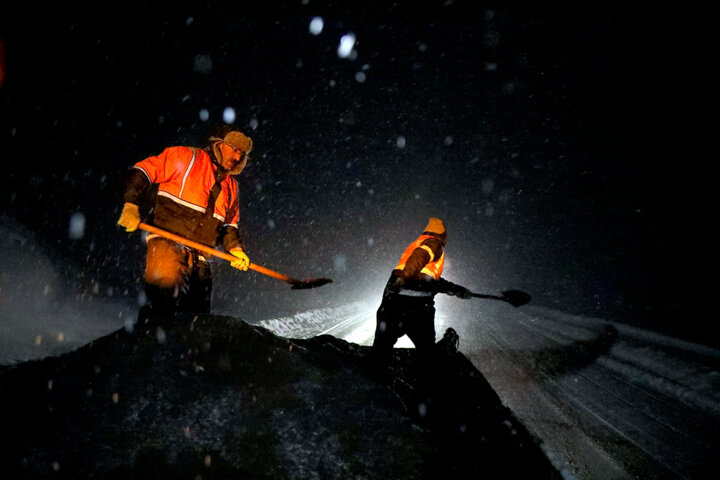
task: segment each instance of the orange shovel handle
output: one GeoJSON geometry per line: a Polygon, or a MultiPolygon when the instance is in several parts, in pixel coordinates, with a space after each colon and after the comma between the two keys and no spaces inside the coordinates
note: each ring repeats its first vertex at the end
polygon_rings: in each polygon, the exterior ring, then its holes
{"type": "MultiPolygon", "coordinates": [[[[144,223],[140,223],[139,228],[150,233],[169,239],[199,251],[206,254],[221,258],[230,262],[234,262],[238,259],[232,255],[193,241],[158,228],[144,223]]],[[[288,276],[258,265],[251,263],[247,267],[260,273],[291,284],[302,283],[300,281],[288,276]]]]}

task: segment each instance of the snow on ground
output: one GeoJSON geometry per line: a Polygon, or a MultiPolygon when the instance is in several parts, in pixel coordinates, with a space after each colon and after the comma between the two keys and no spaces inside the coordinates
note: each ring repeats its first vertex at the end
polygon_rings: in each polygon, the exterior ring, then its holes
{"type": "Polygon", "coordinates": [[[658,392],[682,402],[688,402],[699,408],[720,415],[720,351],[712,348],[616,322],[610,322],[595,318],[569,314],[535,306],[523,315],[528,319],[542,320],[542,328],[545,335],[555,331],[555,341],[565,344],[598,332],[604,325],[611,325],[618,330],[620,341],[616,342],[607,354],[597,358],[596,364],[621,377],[629,379],[633,384],[658,392]],[[572,328],[577,329],[577,333],[573,333],[572,328]]]}
{"type": "MultiPolygon", "coordinates": [[[[716,433],[720,409],[720,351],[653,332],[598,318],[569,314],[552,309],[531,305],[516,309],[501,302],[448,302],[439,306],[435,319],[438,339],[447,327],[455,328],[460,335],[460,349],[486,377],[502,400],[541,441],[548,457],[565,478],[659,478],[694,477],[719,445],[716,433]]],[[[294,316],[262,321],[263,325],[284,336],[293,337],[329,334],[357,344],[370,345],[374,336],[375,312],[367,303],[358,302],[344,306],[306,312],[294,316]]],[[[413,347],[406,336],[396,343],[396,348],[413,347]]]]}
{"type": "Polygon", "coordinates": [[[261,326],[268,329],[281,336],[296,338],[309,338],[323,334],[329,325],[334,325],[338,320],[347,318],[365,310],[366,306],[360,302],[353,302],[340,306],[328,307],[310,310],[290,316],[261,320],[255,323],[261,326]]]}
{"type": "Polygon", "coordinates": [[[134,322],[138,307],[131,302],[81,295],[69,291],[62,278],[65,273],[34,240],[32,234],[6,217],[2,217],[0,223],[0,319],[0,366],[67,352],[134,322]]]}

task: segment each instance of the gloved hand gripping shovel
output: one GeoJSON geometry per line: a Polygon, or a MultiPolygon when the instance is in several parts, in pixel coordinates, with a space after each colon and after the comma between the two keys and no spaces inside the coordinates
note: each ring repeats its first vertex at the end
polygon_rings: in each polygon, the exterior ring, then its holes
{"type": "Polygon", "coordinates": [[[529,294],[522,291],[516,290],[509,290],[507,291],[503,291],[501,296],[482,294],[476,293],[472,293],[473,297],[477,298],[494,299],[504,301],[516,307],[524,305],[530,302],[531,298],[529,294]]]}
{"type": "MultiPolygon", "coordinates": [[[[138,228],[157,235],[171,240],[197,250],[205,254],[214,256],[232,262],[238,259],[233,256],[182,237],[144,223],[140,223],[138,228]]],[[[333,282],[328,278],[321,278],[317,279],[309,278],[303,280],[299,280],[258,265],[250,263],[248,268],[260,273],[291,284],[293,289],[308,289],[318,287],[333,282]]]]}

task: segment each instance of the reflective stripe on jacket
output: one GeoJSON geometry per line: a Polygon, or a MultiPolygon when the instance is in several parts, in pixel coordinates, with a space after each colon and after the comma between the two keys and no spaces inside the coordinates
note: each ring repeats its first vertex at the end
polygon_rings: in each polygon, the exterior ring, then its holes
{"type": "MultiPolygon", "coordinates": [[[[215,172],[217,168],[204,150],[187,147],[169,147],[157,156],[152,156],[135,164],[134,168],[138,169],[144,173],[150,182],[159,184],[158,189],[158,195],[163,196],[185,207],[202,213],[206,212],[211,189],[215,183],[215,172]]],[[[219,222],[236,228],[239,219],[238,186],[234,178],[227,176],[221,183],[221,190],[215,203],[213,215],[219,222]]]]}
{"type": "Polygon", "coordinates": [[[138,205],[147,201],[154,202],[148,222],[162,229],[208,246],[214,247],[220,239],[227,251],[242,247],[237,226],[239,218],[239,189],[236,180],[219,170],[206,151],[189,147],[169,147],[159,155],[150,157],[134,165],[129,171],[123,200],[138,205]],[[212,211],[207,211],[211,196],[212,187],[216,184],[217,175],[216,197],[212,211]],[[157,184],[157,196],[150,197],[152,184],[157,184]]]}
{"type": "Polygon", "coordinates": [[[439,280],[442,274],[445,259],[444,250],[438,259],[435,258],[432,249],[422,244],[426,239],[436,238],[431,235],[421,235],[419,238],[408,246],[401,257],[399,262],[395,269],[398,270],[404,270],[405,267],[408,260],[412,254],[417,248],[421,248],[427,251],[430,257],[430,261],[423,267],[420,273],[426,274],[435,280],[439,280]]]}

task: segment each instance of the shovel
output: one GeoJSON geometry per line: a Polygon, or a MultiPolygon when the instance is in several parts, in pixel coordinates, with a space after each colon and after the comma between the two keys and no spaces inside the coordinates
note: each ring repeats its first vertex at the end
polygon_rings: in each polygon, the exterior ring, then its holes
{"type": "Polygon", "coordinates": [[[476,293],[472,293],[472,297],[478,298],[493,299],[504,301],[516,307],[524,305],[530,302],[531,298],[529,294],[522,291],[516,290],[509,290],[507,291],[503,291],[501,296],[482,294],[476,293]]]}
{"type": "MultiPolygon", "coordinates": [[[[238,259],[231,255],[193,241],[158,228],[144,223],[140,223],[139,228],[146,231],[171,240],[197,250],[203,253],[224,259],[230,262],[234,262],[238,259]]],[[[310,278],[303,280],[299,280],[258,265],[250,263],[248,268],[260,273],[288,283],[292,285],[291,289],[308,289],[318,287],[333,282],[328,278],[322,278],[316,279],[310,278]]]]}

